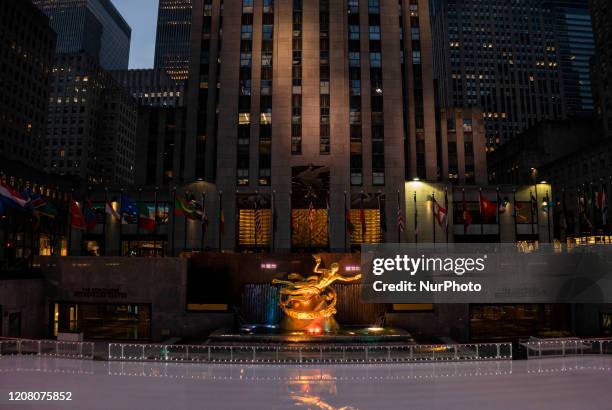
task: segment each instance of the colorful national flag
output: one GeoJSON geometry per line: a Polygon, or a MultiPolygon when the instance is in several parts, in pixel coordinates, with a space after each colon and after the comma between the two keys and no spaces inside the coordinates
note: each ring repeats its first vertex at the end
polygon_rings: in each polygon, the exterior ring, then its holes
{"type": "Polygon", "coordinates": [[[402,233],[404,233],[406,229],[406,226],[402,209],[400,204],[398,201],[397,214],[397,224],[398,230],[402,233]]]}
{"type": "Polygon", "coordinates": [[[448,224],[447,209],[443,208],[437,201],[434,197],[429,197],[432,202],[432,207],[433,215],[439,226],[444,229],[448,229],[448,224]]]}
{"type": "Polygon", "coordinates": [[[466,234],[469,227],[473,222],[473,218],[471,212],[467,209],[467,205],[464,198],[462,206],[463,208],[463,215],[462,213],[464,229],[464,234],[466,234]]]}
{"type": "Polygon", "coordinates": [[[150,209],[148,205],[144,203],[139,203],[139,214],[138,219],[139,227],[146,230],[151,233],[154,233],[156,229],[156,223],[155,218],[150,209]]]}
{"type": "Polygon", "coordinates": [[[112,219],[119,220],[121,219],[119,214],[114,208],[111,203],[112,202],[107,201],[105,205],[105,213],[109,215],[112,219]]]}
{"type": "Polygon", "coordinates": [[[350,209],[346,208],[345,211],[346,230],[348,235],[352,235],[355,229],[355,227],[352,221],[350,209]]]}
{"type": "Polygon", "coordinates": [[[84,217],[86,224],[86,229],[90,231],[96,228],[97,222],[97,217],[92,201],[91,196],[86,200],[83,211],[84,217]]]}
{"type": "Polygon", "coordinates": [[[489,200],[481,194],[480,195],[480,212],[482,216],[487,217],[492,217],[496,216],[497,212],[497,209],[495,205],[489,200]]]}
{"type": "Polygon", "coordinates": [[[138,218],[138,207],[136,201],[135,201],[126,195],[121,195],[121,208],[122,224],[129,224],[127,217],[134,220],[134,223],[138,218]]]}
{"type": "Polygon", "coordinates": [[[607,199],[606,190],[604,186],[602,186],[602,190],[598,193],[597,200],[597,206],[600,211],[601,211],[602,219],[602,225],[605,226],[607,225],[608,207],[607,199]]]}
{"type": "Polygon", "coordinates": [[[315,218],[315,210],[313,202],[311,201],[309,205],[309,230],[312,232],[314,230],[315,218]]]}
{"type": "Polygon", "coordinates": [[[84,217],[79,204],[75,200],[71,200],[70,205],[70,224],[72,228],[80,230],[84,230],[88,227],[84,217]]]}
{"type": "Polygon", "coordinates": [[[14,189],[0,181],[0,196],[6,200],[4,205],[12,205],[23,208],[28,204],[28,200],[25,198],[18,192],[14,189]]]}
{"type": "Polygon", "coordinates": [[[262,220],[262,216],[257,202],[255,202],[254,216],[255,234],[255,239],[256,239],[260,238],[262,231],[262,224],[263,224],[262,220]]]}

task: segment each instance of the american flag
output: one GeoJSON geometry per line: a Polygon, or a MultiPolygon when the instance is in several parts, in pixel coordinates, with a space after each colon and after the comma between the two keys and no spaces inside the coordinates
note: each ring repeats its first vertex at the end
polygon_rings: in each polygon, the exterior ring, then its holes
{"type": "Polygon", "coordinates": [[[254,214],[255,226],[255,237],[258,238],[260,237],[262,230],[262,218],[261,213],[258,207],[257,203],[255,203],[255,210],[254,214]]]}
{"type": "Polygon", "coordinates": [[[315,210],[313,202],[311,200],[309,207],[309,227],[310,231],[313,231],[314,230],[315,218],[315,210]]]}
{"type": "Polygon", "coordinates": [[[400,232],[405,232],[406,226],[405,224],[403,212],[401,207],[398,202],[397,215],[397,225],[400,232]]]}

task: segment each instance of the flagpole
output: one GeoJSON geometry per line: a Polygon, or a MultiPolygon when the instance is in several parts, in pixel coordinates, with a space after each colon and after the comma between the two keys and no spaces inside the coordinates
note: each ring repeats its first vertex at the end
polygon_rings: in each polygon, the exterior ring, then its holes
{"type": "Polygon", "coordinates": [[[580,186],[579,184],[576,188],[577,200],[577,227],[576,225],[579,241],[581,241],[582,235],[582,218],[581,199],[581,195],[580,186]]]}
{"type": "Polygon", "coordinates": [[[413,195],[414,205],[414,217],[415,237],[415,244],[418,244],[418,218],[417,199],[417,193],[418,192],[414,191],[414,197],[413,195]]]}
{"type": "Polygon", "coordinates": [[[254,226],[254,239],[255,251],[257,252],[258,245],[257,242],[257,234],[258,234],[257,230],[258,230],[257,226],[257,222],[258,214],[257,216],[258,211],[257,196],[254,203],[254,220],[253,218],[254,226]]]}
{"type": "MultiPolygon", "coordinates": [[[[450,213],[448,195],[448,187],[449,186],[445,185],[445,199],[444,197],[445,204],[445,208],[447,213],[446,216],[445,237],[446,242],[448,245],[449,241],[449,226],[451,226],[449,219],[450,219],[450,213]]],[[[454,217],[453,220],[454,222],[454,217]]]]}
{"type": "Polygon", "coordinates": [[[119,256],[124,256],[123,253],[122,247],[123,239],[122,240],[123,232],[123,188],[120,189],[119,210],[119,246],[118,250],[119,252],[119,256]]]}
{"type": "Polygon", "coordinates": [[[482,187],[480,187],[479,190],[479,206],[481,235],[481,242],[484,242],[484,222],[482,204],[482,198],[483,200],[482,191],[482,187]]]}
{"type": "MultiPolygon", "coordinates": [[[[141,238],[140,213],[140,208],[142,205],[142,187],[138,188],[138,194],[137,215],[136,221],[137,225],[137,239],[140,243],[141,238]]],[[[139,247],[140,249],[140,244],[139,247]]]]}
{"type": "Polygon", "coordinates": [[[565,186],[563,186],[562,189],[562,213],[564,222],[563,233],[562,235],[561,232],[561,224],[560,227],[560,232],[559,230],[561,240],[564,241],[567,239],[567,231],[568,225],[567,214],[566,197],[566,193],[565,186]]]}
{"type": "MultiPolygon", "coordinates": [[[[187,249],[188,229],[188,219],[186,213],[184,213],[183,218],[184,218],[184,222],[183,247],[183,251],[184,253],[187,249]]],[[[187,202],[187,194],[185,191],[184,195],[185,205],[187,202]]],[[[192,195],[191,192],[189,198],[191,202],[192,195]]]]}
{"type": "Polygon", "coordinates": [[[589,187],[591,202],[591,209],[593,217],[592,218],[592,222],[591,235],[594,235],[596,232],[596,213],[597,215],[596,208],[596,201],[595,196],[593,190],[594,185],[593,182],[589,182],[589,187]]]}
{"type": "Polygon", "coordinates": [[[401,211],[400,192],[401,191],[397,190],[397,199],[398,215],[396,215],[397,234],[398,242],[399,243],[401,243],[401,229],[400,222],[399,218],[401,214],[399,214],[401,211]]]}
{"type": "Polygon", "coordinates": [[[551,223],[550,214],[551,207],[550,203],[551,199],[549,196],[549,192],[547,190],[546,192],[546,196],[547,210],[546,208],[547,214],[547,219],[548,239],[548,244],[552,243],[551,240],[551,226],[550,221],[551,223]]]}
{"type": "Polygon", "coordinates": [[[347,212],[351,212],[347,208],[347,193],[348,192],[344,191],[344,244],[345,252],[349,253],[348,252],[348,227],[347,212]]]}
{"type": "MultiPolygon", "coordinates": [[[[609,184],[610,190],[607,192],[610,192],[611,197],[612,195],[612,175],[610,176],[609,177],[609,184]]],[[[608,228],[608,241],[610,241],[610,235],[612,234],[610,226],[608,228]]],[[[610,206],[609,205],[606,213],[606,217],[607,221],[609,221],[608,217],[609,217],[609,210],[610,206]]],[[[606,196],[606,203],[608,199],[606,196]]],[[[608,223],[609,226],[609,222],[608,223]]]]}
{"type": "Polygon", "coordinates": [[[276,222],[277,215],[276,214],[276,193],[273,189],[271,196],[272,202],[271,206],[272,220],[272,224],[271,245],[271,249],[274,254],[275,251],[276,228],[277,223],[276,222]]]}
{"type": "Polygon", "coordinates": [[[498,231],[499,243],[501,243],[501,215],[500,208],[502,204],[502,199],[500,195],[500,188],[499,185],[496,189],[497,201],[497,217],[498,231]]]}
{"type": "Polygon", "coordinates": [[[201,242],[200,246],[201,252],[204,252],[205,242],[205,223],[204,216],[206,215],[205,200],[205,194],[204,190],[201,194],[202,217],[201,224],[201,242]]]}
{"type": "Polygon", "coordinates": [[[222,232],[223,228],[222,225],[224,217],[223,212],[223,192],[219,190],[219,208],[218,229],[218,251],[221,252],[222,248],[222,232]]]}
{"type": "Polygon", "coordinates": [[[517,241],[518,235],[518,225],[517,221],[518,215],[518,211],[516,197],[516,188],[513,188],[513,209],[514,225],[515,241],[517,241]]]}
{"type": "Polygon", "coordinates": [[[104,187],[104,217],[103,230],[104,250],[104,256],[108,256],[106,243],[107,223],[107,216],[106,208],[108,200],[108,187],[104,187]]]}
{"type": "Polygon", "coordinates": [[[71,256],[72,239],[72,235],[71,212],[72,203],[74,200],[74,189],[71,189],[71,193],[70,200],[68,207],[68,241],[67,252],[67,256],[71,256]]]}
{"type": "Polygon", "coordinates": [[[154,247],[154,251],[156,254],[157,249],[156,247],[157,243],[156,243],[158,228],[158,218],[157,220],[158,212],[158,193],[159,187],[156,186],[154,192],[154,213],[153,217],[154,223],[154,232],[153,230],[154,239],[153,243],[154,247]]]}
{"type": "Polygon", "coordinates": [[[171,251],[171,256],[175,257],[175,233],[176,211],[176,187],[174,187],[172,191],[172,202],[171,206],[172,212],[170,216],[172,219],[172,227],[171,232],[172,230],[171,251]]]}
{"type": "Polygon", "coordinates": [[[432,192],[431,211],[432,209],[432,224],[433,240],[434,246],[436,243],[436,235],[435,214],[434,216],[435,210],[435,192],[432,192]]]}

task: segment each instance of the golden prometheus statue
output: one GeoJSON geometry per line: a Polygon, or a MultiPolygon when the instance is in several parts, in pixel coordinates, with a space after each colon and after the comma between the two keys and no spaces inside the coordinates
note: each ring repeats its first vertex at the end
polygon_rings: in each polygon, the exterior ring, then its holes
{"type": "Polygon", "coordinates": [[[315,255],[316,266],[313,270],[314,275],[304,278],[301,274],[293,273],[288,276],[288,280],[273,279],[273,284],[285,285],[280,291],[280,299],[279,304],[285,314],[280,327],[286,330],[305,330],[311,333],[331,332],[338,329],[338,325],[333,317],[336,313],[337,295],[335,291],[331,286],[334,282],[354,282],[361,279],[361,273],[350,277],[339,274],[339,263],[332,263],[330,269],[320,268],[321,262],[321,256],[315,255]]]}

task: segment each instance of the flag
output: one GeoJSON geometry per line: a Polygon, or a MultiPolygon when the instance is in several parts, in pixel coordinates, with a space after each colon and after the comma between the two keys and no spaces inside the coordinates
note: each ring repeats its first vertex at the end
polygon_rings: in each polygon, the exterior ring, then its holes
{"type": "Polygon", "coordinates": [[[28,200],[24,198],[21,194],[9,186],[0,181],[0,196],[7,200],[4,205],[15,205],[22,208],[28,204],[28,200]]]}
{"type": "Polygon", "coordinates": [[[537,215],[537,200],[532,192],[530,192],[530,197],[532,213],[537,215]]]}
{"type": "Polygon", "coordinates": [[[178,197],[175,198],[175,216],[183,216],[189,219],[196,220],[201,220],[201,215],[197,210],[193,202],[187,195],[186,198],[182,199],[178,197]]]}
{"type": "Polygon", "coordinates": [[[97,223],[97,219],[95,211],[93,205],[91,197],[89,197],[86,201],[84,205],[84,217],[86,224],[86,229],[90,231],[96,227],[97,223]]]}
{"type": "Polygon", "coordinates": [[[222,208],[220,211],[219,224],[219,226],[220,234],[223,235],[225,231],[225,223],[224,212],[222,208]]]}
{"type": "Polygon", "coordinates": [[[404,233],[406,229],[406,226],[402,209],[400,204],[398,200],[397,215],[397,224],[398,230],[402,233],[404,233]]]}
{"type": "Polygon", "coordinates": [[[134,218],[135,223],[138,219],[138,207],[136,201],[130,198],[126,195],[121,195],[121,210],[122,224],[128,224],[129,222],[126,216],[130,217],[130,219],[134,218]]]}
{"type": "Polygon", "coordinates": [[[255,202],[254,218],[255,232],[255,239],[259,238],[261,236],[262,228],[262,218],[260,210],[258,206],[257,202],[255,202]]]}
{"type": "Polygon", "coordinates": [[[360,221],[361,225],[362,241],[365,242],[366,233],[367,229],[366,220],[365,211],[362,204],[361,208],[360,209],[360,221]]]}
{"type": "Polygon", "coordinates": [[[139,227],[146,230],[151,233],[154,233],[156,229],[156,224],[155,217],[152,215],[148,205],[144,203],[139,203],[138,208],[139,208],[138,219],[139,227]]]}
{"type": "Polygon", "coordinates": [[[201,220],[203,233],[203,236],[206,232],[208,227],[209,221],[205,205],[205,195],[206,194],[202,193],[202,207],[201,220]]]}
{"type": "Polygon", "coordinates": [[[348,235],[352,235],[354,231],[355,227],[352,221],[350,210],[350,209],[346,208],[345,211],[346,228],[347,232],[348,235]]]}
{"type": "Polygon", "coordinates": [[[447,210],[441,206],[433,196],[429,198],[432,202],[432,207],[433,215],[439,226],[447,230],[448,226],[447,210]]]}
{"type": "Polygon", "coordinates": [[[71,227],[75,229],[84,230],[88,227],[84,217],[79,204],[75,200],[71,200],[70,205],[70,223],[71,227]]]}
{"type": "Polygon", "coordinates": [[[604,185],[602,188],[601,192],[598,192],[597,201],[597,206],[600,211],[601,211],[602,219],[602,225],[605,227],[607,224],[607,220],[608,208],[606,192],[604,185]]]}
{"type": "Polygon", "coordinates": [[[312,231],[314,230],[315,218],[315,210],[313,202],[311,201],[309,205],[309,230],[312,231]]]}
{"type": "Polygon", "coordinates": [[[499,190],[498,189],[497,194],[498,210],[499,214],[501,214],[505,213],[507,205],[508,205],[509,201],[510,200],[506,197],[502,198],[504,199],[502,200],[499,190]]]}
{"type": "Polygon", "coordinates": [[[467,205],[464,197],[463,204],[463,215],[462,213],[463,218],[464,230],[464,234],[466,234],[469,226],[473,224],[473,219],[471,213],[467,208],[467,205]]]}
{"type": "Polygon", "coordinates": [[[583,192],[579,193],[579,202],[578,206],[579,216],[583,218],[591,230],[593,227],[593,225],[587,215],[586,210],[586,203],[585,194],[586,193],[583,192]]]}
{"type": "Polygon", "coordinates": [[[113,207],[110,201],[107,201],[105,205],[105,210],[106,214],[110,215],[112,219],[119,220],[121,219],[119,214],[113,207]]]}
{"type": "Polygon", "coordinates": [[[483,217],[492,217],[496,216],[497,212],[497,208],[496,207],[491,201],[484,197],[481,192],[480,197],[480,211],[483,217]]]}

